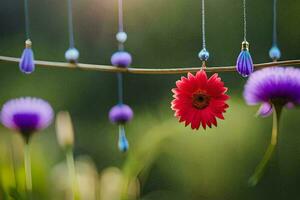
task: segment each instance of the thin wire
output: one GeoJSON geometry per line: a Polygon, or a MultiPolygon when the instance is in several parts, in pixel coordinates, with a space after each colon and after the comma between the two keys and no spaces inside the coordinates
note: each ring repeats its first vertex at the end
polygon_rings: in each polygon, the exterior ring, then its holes
{"type": "Polygon", "coordinates": [[[68,21],[69,37],[69,42],[70,48],[73,48],[74,46],[74,38],[73,23],[73,19],[72,4],[72,0],[68,0],[68,21]]]}
{"type": "Polygon", "coordinates": [[[119,32],[123,32],[123,26],[124,28],[123,21],[123,0],[118,0],[118,7],[119,21],[119,32]]]}
{"type": "Polygon", "coordinates": [[[206,34],[205,29],[205,0],[202,0],[202,42],[203,42],[202,46],[204,50],[206,47],[206,37],[205,32],[206,34]]]}
{"type": "Polygon", "coordinates": [[[28,0],[24,0],[24,6],[25,22],[25,27],[26,39],[30,39],[30,30],[29,26],[30,28],[29,12],[29,5],[28,0]]]}
{"type": "Polygon", "coordinates": [[[247,15],[246,10],[246,0],[243,0],[243,16],[244,30],[244,41],[246,41],[247,35],[247,20],[246,13],[247,15]]]}
{"type": "MultiPolygon", "coordinates": [[[[123,0],[118,0],[118,30],[119,32],[123,32],[124,30],[123,15],[123,0]]],[[[124,45],[121,41],[120,43],[119,41],[118,46],[119,51],[123,51],[124,49],[124,45]]]]}
{"type": "Polygon", "coordinates": [[[273,46],[277,46],[277,0],[273,0],[273,46]]]}
{"type": "Polygon", "coordinates": [[[122,73],[117,73],[118,87],[118,102],[119,104],[123,104],[123,77],[122,73]]]}
{"type": "MultiPolygon", "coordinates": [[[[123,32],[124,31],[123,16],[123,0],[118,0],[118,30],[119,32],[123,32]]],[[[118,87],[118,102],[119,104],[123,104],[123,74],[121,73],[117,73],[118,87]]],[[[124,44],[121,42],[119,42],[118,47],[119,51],[123,51],[124,49],[124,44]]]]}

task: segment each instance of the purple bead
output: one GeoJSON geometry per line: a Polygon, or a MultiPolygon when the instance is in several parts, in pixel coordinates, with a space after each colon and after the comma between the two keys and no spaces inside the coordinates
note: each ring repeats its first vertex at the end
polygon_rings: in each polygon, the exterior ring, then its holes
{"type": "Polygon", "coordinates": [[[22,54],[21,61],[20,59],[19,67],[22,72],[26,74],[28,74],[32,73],[35,69],[34,56],[33,52],[31,48],[25,48],[22,54]]]}
{"type": "Polygon", "coordinates": [[[131,108],[128,105],[124,104],[120,104],[113,106],[109,112],[109,118],[112,123],[125,123],[129,121],[133,118],[133,112],[131,108]]]}
{"type": "Polygon", "coordinates": [[[132,58],[130,54],[127,52],[123,51],[119,51],[115,53],[114,53],[111,58],[111,61],[112,65],[119,67],[123,67],[125,68],[129,66],[132,62],[132,58]]]}
{"type": "Polygon", "coordinates": [[[49,126],[52,121],[53,117],[53,112],[52,108],[49,103],[41,99],[28,97],[23,98],[15,99],[6,102],[3,106],[1,112],[1,121],[4,126],[11,129],[18,131],[27,138],[33,133],[37,131],[41,130],[49,126]]]}
{"type": "Polygon", "coordinates": [[[236,65],[236,69],[240,75],[241,74],[243,77],[247,77],[254,71],[253,62],[251,56],[248,50],[242,50],[238,57],[236,65]]]}

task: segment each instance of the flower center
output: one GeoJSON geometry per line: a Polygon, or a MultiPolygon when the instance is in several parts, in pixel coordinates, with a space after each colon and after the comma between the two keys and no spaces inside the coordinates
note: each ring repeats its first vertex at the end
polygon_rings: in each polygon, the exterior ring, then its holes
{"type": "Polygon", "coordinates": [[[198,109],[202,109],[206,108],[209,104],[210,100],[210,96],[205,93],[207,92],[200,90],[198,91],[194,93],[193,92],[192,99],[193,99],[192,103],[194,107],[198,109]]]}
{"type": "Polygon", "coordinates": [[[23,135],[24,136],[28,137],[34,132],[38,129],[39,121],[39,116],[35,113],[18,113],[13,116],[13,120],[16,126],[23,135]]]}

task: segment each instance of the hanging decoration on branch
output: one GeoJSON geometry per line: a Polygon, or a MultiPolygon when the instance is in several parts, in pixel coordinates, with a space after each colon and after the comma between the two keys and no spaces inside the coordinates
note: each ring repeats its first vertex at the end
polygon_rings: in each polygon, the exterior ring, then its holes
{"type": "Polygon", "coordinates": [[[75,47],[74,37],[73,22],[73,7],[72,0],[67,0],[68,4],[67,3],[68,11],[68,22],[69,40],[69,48],[65,53],[65,59],[70,63],[77,63],[79,58],[79,52],[75,47]]]}
{"type": "Polygon", "coordinates": [[[269,52],[269,54],[270,58],[274,61],[277,61],[281,56],[281,52],[279,48],[278,49],[277,36],[277,0],[273,0],[273,43],[271,48],[269,52]]]}
{"type": "Polygon", "coordinates": [[[198,56],[199,58],[202,62],[202,67],[206,68],[206,62],[209,58],[209,53],[206,49],[206,40],[205,23],[205,0],[202,0],[202,10],[201,8],[202,12],[202,49],[199,53],[198,56]]]}
{"type": "Polygon", "coordinates": [[[29,5],[28,0],[24,0],[24,5],[25,23],[25,29],[26,35],[25,48],[23,51],[20,61],[19,65],[20,71],[26,74],[30,74],[31,73],[35,70],[34,55],[33,51],[32,50],[32,43],[30,37],[30,29],[29,10],[29,5]]]}
{"type": "Polygon", "coordinates": [[[246,0],[243,0],[243,16],[244,34],[244,39],[242,43],[241,53],[239,55],[237,59],[236,68],[237,72],[244,77],[248,77],[254,70],[253,62],[249,51],[249,44],[247,41],[247,25],[246,6],[246,0]]]}
{"type": "Polygon", "coordinates": [[[204,130],[208,125],[211,129],[212,125],[217,126],[217,118],[224,119],[223,112],[224,114],[229,106],[226,102],[229,98],[229,96],[225,94],[227,89],[221,79],[216,72],[211,77],[207,77],[207,75],[205,71],[206,67],[206,62],[209,58],[209,54],[206,49],[205,26],[205,0],[202,0],[202,49],[199,54],[199,57],[202,62],[202,69],[195,74],[188,73],[187,77],[182,77],[180,81],[179,79],[176,83],[177,88],[172,89],[174,99],[171,103],[171,109],[175,111],[175,117],[179,118],[179,122],[184,122],[186,126],[191,125],[191,128],[198,130],[202,124],[204,130]]]}
{"type": "MultiPolygon", "coordinates": [[[[119,132],[118,147],[121,152],[126,152],[129,148],[129,144],[125,132],[125,124],[130,121],[133,117],[133,112],[131,108],[127,105],[123,103],[123,74],[119,72],[117,73],[118,87],[118,104],[112,107],[109,112],[109,118],[111,122],[117,124],[119,127],[119,132]]],[[[123,20],[123,0],[118,0],[118,18],[119,16],[118,22],[119,24],[118,29],[118,33],[116,34],[116,38],[118,42],[118,51],[113,54],[111,58],[111,62],[113,66],[124,68],[129,67],[132,62],[132,58],[130,54],[124,50],[124,44],[127,39],[127,35],[124,31],[123,20]]]]}

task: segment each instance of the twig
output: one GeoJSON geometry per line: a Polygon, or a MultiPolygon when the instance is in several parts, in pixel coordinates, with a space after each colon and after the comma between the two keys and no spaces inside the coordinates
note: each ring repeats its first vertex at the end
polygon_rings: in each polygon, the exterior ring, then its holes
{"type": "MultiPolygon", "coordinates": [[[[184,74],[188,72],[194,72],[199,71],[202,67],[192,67],[170,68],[140,68],[136,67],[124,68],[120,68],[108,65],[101,65],[91,64],[79,63],[75,64],[63,62],[55,62],[36,60],[35,63],[37,66],[44,67],[50,67],[63,68],[74,69],[89,70],[96,71],[111,72],[116,73],[116,72],[136,74],[184,74]]],[[[300,59],[296,60],[291,60],[272,62],[255,64],[253,68],[257,69],[274,66],[287,66],[300,65],[300,59]]],[[[236,70],[235,66],[225,66],[221,67],[207,67],[205,72],[235,72],[236,70]]],[[[7,62],[19,62],[20,60],[19,58],[3,56],[0,56],[0,61],[7,62]]]]}

